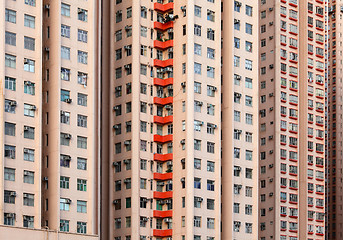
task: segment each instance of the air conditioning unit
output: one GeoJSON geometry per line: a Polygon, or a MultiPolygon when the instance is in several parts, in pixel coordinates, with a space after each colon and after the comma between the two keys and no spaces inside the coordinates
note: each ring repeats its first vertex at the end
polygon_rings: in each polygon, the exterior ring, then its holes
{"type": "Polygon", "coordinates": [[[236,24],[240,23],[240,20],[236,19],[234,19],[234,24],[236,24]]]}
{"type": "Polygon", "coordinates": [[[12,101],[8,104],[11,106],[17,106],[17,102],[16,101],[12,101]]]}
{"type": "Polygon", "coordinates": [[[66,199],[66,203],[69,204],[73,201],[70,199],[66,199]]]}
{"type": "Polygon", "coordinates": [[[31,105],[30,108],[30,110],[34,110],[35,111],[37,109],[35,105],[31,105]]]}
{"type": "Polygon", "coordinates": [[[130,143],[129,139],[128,141],[127,139],[125,142],[124,140],[124,145],[129,145],[130,143]]]}
{"type": "Polygon", "coordinates": [[[131,65],[128,64],[124,65],[125,70],[126,69],[129,69],[131,67],[129,66],[131,65]]]}
{"type": "Polygon", "coordinates": [[[269,36],[269,38],[271,41],[274,37],[273,36],[269,36]]]}
{"type": "Polygon", "coordinates": [[[131,179],[127,178],[125,180],[124,178],[124,183],[130,183],[131,181],[131,179]]]}
{"type": "Polygon", "coordinates": [[[241,80],[241,76],[240,75],[236,75],[236,80],[241,80]]]}
{"type": "Polygon", "coordinates": [[[117,162],[113,162],[113,166],[115,167],[119,165],[119,163],[117,162]]]}
{"type": "Polygon", "coordinates": [[[203,102],[199,101],[196,103],[200,106],[204,105],[203,104],[203,102]]]}
{"type": "Polygon", "coordinates": [[[270,69],[273,69],[274,67],[273,63],[272,65],[271,63],[269,66],[270,69]]]}
{"type": "Polygon", "coordinates": [[[186,6],[181,6],[181,10],[184,11],[186,11],[186,6]]]}
{"type": "Polygon", "coordinates": [[[274,24],[272,20],[270,23],[269,21],[269,25],[272,26],[274,24]]]}
{"type": "Polygon", "coordinates": [[[273,93],[269,93],[269,97],[273,97],[275,95],[273,93]]]}
{"type": "Polygon", "coordinates": [[[269,207],[269,211],[272,211],[273,209],[273,207],[269,207]]]}
{"type": "Polygon", "coordinates": [[[273,111],[273,107],[270,107],[269,110],[272,111],[273,111]]]}
{"type": "Polygon", "coordinates": [[[269,7],[269,11],[273,11],[273,10],[272,6],[270,9],[269,7]]]}
{"type": "Polygon", "coordinates": [[[47,53],[48,51],[49,53],[50,49],[49,47],[45,47],[44,49],[47,53]]]}
{"type": "Polygon", "coordinates": [[[273,178],[271,178],[270,177],[269,182],[273,182],[273,178]]]}
{"type": "Polygon", "coordinates": [[[24,131],[27,131],[31,128],[29,126],[24,126],[24,131]]]}
{"type": "Polygon", "coordinates": [[[201,126],[205,123],[202,121],[198,123],[200,124],[199,125],[201,126]]]}
{"type": "Polygon", "coordinates": [[[24,193],[23,196],[24,198],[28,198],[29,195],[26,193],[24,193]]]}
{"type": "Polygon", "coordinates": [[[172,240],[172,237],[167,237],[166,240],[172,240]]]}
{"type": "Polygon", "coordinates": [[[172,200],[171,199],[167,199],[165,202],[167,203],[165,204],[171,204],[172,202],[172,200]]]}
{"type": "Polygon", "coordinates": [[[272,140],[273,139],[273,135],[270,135],[269,138],[269,140],[272,140]]]}
{"type": "Polygon", "coordinates": [[[171,161],[167,161],[167,166],[172,166],[173,164],[173,162],[171,161]]]}
{"type": "Polygon", "coordinates": [[[131,161],[127,159],[123,160],[124,165],[125,164],[127,164],[131,161]]]}
{"type": "Polygon", "coordinates": [[[270,195],[269,196],[271,197],[275,194],[272,192],[268,194],[270,195]]]}
{"type": "Polygon", "coordinates": [[[170,218],[166,218],[163,220],[167,223],[171,223],[172,221],[172,219],[170,218]]]}
{"type": "Polygon", "coordinates": [[[125,48],[123,49],[127,50],[131,49],[131,46],[129,45],[127,45],[123,47],[125,48]]]}
{"type": "Polygon", "coordinates": [[[237,7],[241,7],[242,5],[243,4],[239,2],[235,2],[235,4],[237,7]]]}
{"type": "Polygon", "coordinates": [[[29,153],[29,150],[25,148],[24,148],[23,152],[25,153],[29,153]]]}
{"type": "Polygon", "coordinates": [[[49,10],[50,8],[50,4],[45,4],[44,7],[44,9],[49,10]]]}
{"type": "Polygon", "coordinates": [[[173,28],[171,28],[166,31],[169,33],[173,33],[173,28]]]}
{"type": "Polygon", "coordinates": [[[164,69],[168,72],[171,72],[173,69],[171,67],[167,67],[164,69]]]}
{"type": "Polygon", "coordinates": [[[65,102],[70,104],[71,102],[72,104],[72,100],[73,99],[69,98],[65,100],[65,102]]]}
{"type": "Polygon", "coordinates": [[[269,164],[269,168],[273,168],[274,165],[273,164],[269,164]]]}
{"type": "Polygon", "coordinates": [[[180,142],[180,144],[185,144],[185,139],[182,139],[180,142]]]}
{"type": "Polygon", "coordinates": [[[113,204],[118,204],[119,202],[119,200],[113,200],[113,204]]]}
{"type": "Polygon", "coordinates": [[[63,159],[64,160],[70,161],[71,160],[71,156],[64,156],[63,159]]]}
{"type": "Polygon", "coordinates": [[[48,177],[43,177],[43,181],[48,181],[48,177]]]}
{"type": "Polygon", "coordinates": [[[186,85],[186,82],[182,82],[181,85],[183,87],[187,86],[186,85]]]}
{"type": "Polygon", "coordinates": [[[118,125],[113,125],[113,129],[119,129],[121,127],[118,125]]]}
{"type": "Polygon", "coordinates": [[[72,137],[72,135],[70,134],[65,134],[65,138],[67,139],[71,139],[72,137]]]}
{"type": "Polygon", "coordinates": [[[15,197],[17,196],[16,192],[10,192],[10,196],[15,197]]]}
{"type": "Polygon", "coordinates": [[[217,125],[213,125],[214,128],[217,128],[217,125]]]}
{"type": "Polygon", "coordinates": [[[180,179],[181,182],[185,182],[185,178],[184,177],[180,179]]]}
{"type": "Polygon", "coordinates": [[[164,186],[166,184],[163,182],[158,182],[157,185],[160,186],[164,186]]]}
{"type": "Polygon", "coordinates": [[[121,219],[119,218],[114,220],[116,221],[114,222],[121,222],[121,219]]]}
{"type": "Polygon", "coordinates": [[[169,105],[166,105],[165,108],[167,110],[171,110],[173,108],[169,105]]]}
{"type": "Polygon", "coordinates": [[[146,217],[142,217],[142,221],[147,222],[148,220],[148,218],[146,217]]]}
{"type": "Polygon", "coordinates": [[[271,150],[270,149],[269,154],[273,154],[273,150],[271,150]]]}
{"type": "Polygon", "coordinates": [[[6,217],[11,218],[15,218],[16,216],[16,214],[14,213],[8,213],[7,212],[6,217]]]}

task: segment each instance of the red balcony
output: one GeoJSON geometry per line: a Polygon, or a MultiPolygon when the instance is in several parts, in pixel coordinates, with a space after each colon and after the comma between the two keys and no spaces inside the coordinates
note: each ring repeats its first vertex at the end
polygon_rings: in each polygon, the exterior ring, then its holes
{"type": "Polygon", "coordinates": [[[165,237],[172,236],[172,229],[160,230],[154,229],[153,232],[153,236],[156,237],[165,237]]]}
{"type": "Polygon", "coordinates": [[[166,135],[164,136],[155,134],[154,137],[154,141],[157,142],[163,143],[170,142],[173,140],[173,136],[172,134],[166,135]]]}
{"type": "Polygon", "coordinates": [[[154,59],[154,66],[157,67],[163,68],[168,66],[172,66],[173,64],[173,59],[162,60],[154,59]]]}
{"type": "Polygon", "coordinates": [[[165,105],[172,104],[173,102],[173,97],[168,97],[164,98],[154,97],[154,104],[165,105]]]}
{"type": "Polygon", "coordinates": [[[166,162],[164,161],[169,161],[173,160],[173,154],[171,153],[167,154],[154,154],[154,160],[157,161],[166,162]]]}
{"type": "Polygon", "coordinates": [[[153,217],[158,218],[163,218],[172,217],[173,215],[173,211],[171,210],[164,211],[154,210],[153,213],[153,217]]]}
{"type": "Polygon", "coordinates": [[[173,173],[171,172],[169,173],[154,173],[154,179],[157,180],[171,180],[173,176],[173,173]]]}
{"type": "Polygon", "coordinates": [[[173,28],[173,21],[170,21],[166,23],[154,22],[154,28],[160,30],[164,31],[170,28],[173,28]]]}
{"type": "Polygon", "coordinates": [[[154,123],[165,124],[174,122],[173,121],[173,117],[171,114],[170,116],[162,117],[158,116],[154,116],[154,123]]]}
{"type": "Polygon", "coordinates": [[[165,199],[172,198],[173,194],[173,191],[163,192],[154,191],[153,196],[153,198],[158,199],[165,199]]]}
{"type": "Polygon", "coordinates": [[[168,40],[163,42],[158,40],[154,40],[154,48],[158,48],[164,50],[168,48],[173,47],[173,40],[168,40]]]}
{"type": "Polygon", "coordinates": [[[174,84],[173,83],[173,78],[162,79],[158,78],[154,78],[154,85],[162,86],[164,87],[170,85],[174,84]]]}
{"type": "Polygon", "coordinates": [[[173,10],[174,6],[174,3],[172,2],[164,4],[158,3],[154,3],[154,10],[159,11],[164,13],[169,11],[173,10]]]}

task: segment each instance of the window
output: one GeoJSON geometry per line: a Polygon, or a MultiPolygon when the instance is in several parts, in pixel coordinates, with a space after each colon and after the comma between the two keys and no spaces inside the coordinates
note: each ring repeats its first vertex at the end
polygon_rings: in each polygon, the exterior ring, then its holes
{"type": "Polygon", "coordinates": [[[214,229],[215,225],[215,222],[214,224],[215,220],[214,218],[207,218],[207,228],[210,229],[214,229]]]}
{"type": "Polygon", "coordinates": [[[147,179],[141,178],[140,181],[140,189],[146,189],[147,181],[147,179]]]}
{"type": "Polygon", "coordinates": [[[194,7],[194,15],[197,17],[201,17],[201,7],[196,5],[194,7]]]}
{"type": "Polygon", "coordinates": [[[88,11],[84,9],[78,8],[78,20],[86,22],[88,21],[88,11]]]}
{"type": "Polygon", "coordinates": [[[78,114],[77,117],[77,126],[87,128],[87,116],[82,115],[78,114]]]}
{"type": "Polygon", "coordinates": [[[77,160],[77,169],[82,170],[87,170],[87,159],[78,157],[77,160]]]}
{"type": "Polygon", "coordinates": [[[86,234],[87,232],[87,224],[88,223],[84,222],[77,221],[77,233],[81,233],[86,234]]]}
{"type": "Polygon", "coordinates": [[[70,124],[70,112],[61,111],[60,118],[61,123],[68,124],[70,124]]]}
{"type": "Polygon", "coordinates": [[[199,55],[201,56],[202,54],[202,46],[200,44],[196,44],[195,42],[194,47],[194,54],[199,55]]]}
{"type": "Polygon", "coordinates": [[[64,4],[66,3],[61,3],[61,15],[63,16],[70,17],[70,5],[64,4]]]}
{"type": "Polygon", "coordinates": [[[78,50],[78,62],[83,64],[87,64],[88,62],[88,54],[89,53],[78,50]]]}
{"type": "Polygon", "coordinates": [[[201,189],[201,178],[194,178],[194,188],[197,189],[201,189]]]}
{"type": "Polygon", "coordinates": [[[87,180],[81,179],[77,179],[77,190],[80,191],[87,191],[87,180]]]}
{"type": "Polygon", "coordinates": [[[60,222],[60,231],[63,232],[69,232],[69,220],[67,220],[61,219],[60,222]]]}
{"type": "Polygon", "coordinates": [[[7,122],[5,122],[5,135],[11,136],[15,136],[16,124],[11,123],[7,122]]]}
{"type": "Polygon", "coordinates": [[[77,212],[82,213],[87,213],[87,202],[85,201],[77,200],[77,212]]]}
{"type": "Polygon", "coordinates": [[[207,67],[207,77],[212,78],[214,78],[215,74],[215,68],[208,66],[207,67]]]}
{"type": "Polygon", "coordinates": [[[61,36],[63,37],[70,38],[70,26],[64,25],[62,23],[61,28],[61,36]]]}
{"type": "Polygon", "coordinates": [[[35,116],[35,112],[36,108],[34,105],[26,104],[24,104],[24,116],[33,117],[35,116]]]}
{"type": "Polygon", "coordinates": [[[240,67],[240,57],[238,56],[234,56],[233,62],[234,60],[234,66],[236,67],[240,67]]]}
{"type": "Polygon", "coordinates": [[[11,168],[6,168],[5,166],[4,171],[4,180],[11,181],[15,181],[15,169],[11,168]]]}
{"type": "Polygon", "coordinates": [[[147,36],[147,27],[143,26],[141,26],[141,31],[140,32],[141,36],[146,38],[147,36]]]}
{"type": "Polygon", "coordinates": [[[88,39],[88,32],[84,30],[78,29],[78,41],[82,42],[87,43],[88,39]]]}
{"type": "Polygon", "coordinates": [[[194,73],[197,74],[201,75],[201,64],[198,63],[194,63],[194,73]]]}
{"type": "Polygon", "coordinates": [[[14,146],[9,145],[5,145],[5,150],[4,155],[6,158],[15,159],[16,155],[16,147],[14,146]]]}
{"type": "Polygon", "coordinates": [[[32,139],[33,141],[34,137],[35,129],[34,127],[24,126],[24,138],[28,139],[32,139]]]}
{"type": "Polygon", "coordinates": [[[8,67],[12,68],[16,68],[16,56],[11,55],[7,54],[5,54],[5,66],[8,67]]]}
{"type": "Polygon", "coordinates": [[[70,209],[70,199],[62,198],[60,198],[60,210],[63,211],[69,211],[70,209]]]}
{"type": "Polygon", "coordinates": [[[12,23],[16,23],[16,11],[11,10],[9,9],[5,9],[5,21],[12,23]]]}
{"type": "Polygon", "coordinates": [[[14,191],[9,191],[5,190],[4,193],[4,203],[15,204],[16,192],[14,191]]]}
{"type": "Polygon", "coordinates": [[[215,20],[215,12],[208,9],[207,12],[207,20],[214,22],[215,20]]]}
{"type": "Polygon", "coordinates": [[[16,46],[16,34],[11,32],[6,31],[5,34],[5,43],[9,45],[16,46]]]}
{"type": "Polygon", "coordinates": [[[23,205],[26,206],[34,206],[34,194],[24,193],[23,194],[23,205]]]}
{"type": "Polygon", "coordinates": [[[78,105],[83,106],[87,106],[87,95],[79,93],[78,94],[78,105]]]}
{"type": "Polygon", "coordinates": [[[67,189],[69,189],[69,182],[70,178],[69,177],[61,176],[60,177],[60,188],[67,189]]]}
{"type": "Polygon", "coordinates": [[[251,114],[246,113],[246,124],[252,125],[253,119],[253,115],[251,114]]]}
{"type": "Polygon", "coordinates": [[[194,24],[194,35],[199,36],[201,36],[201,26],[200,25],[194,24]]]}
{"type": "Polygon", "coordinates": [[[247,59],[245,61],[245,69],[252,71],[252,61],[247,59]]]}
{"type": "Polygon", "coordinates": [[[246,5],[246,15],[251,16],[252,16],[253,10],[254,9],[250,6],[246,5]]]}
{"type": "Polygon", "coordinates": [[[24,71],[30,72],[34,73],[32,72],[35,72],[35,61],[30,59],[26,59],[25,57],[24,62],[24,71]]]}
{"type": "Polygon", "coordinates": [[[211,40],[215,40],[215,31],[213,29],[209,28],[207,30],[207,39],[211,40]]]}
{"type": "Polygon", "coordinates": [[[33,16],[29,16],[31,15],[24,14],[24,26],[26,27],[33,28],[34,30],[35,26],[35,17],[33,16]]]}
{"type": "Polygon", "coordinates": [[[77,148],[87,149],[87,137],[85,137],[77,136],[77,148]]]}
{"type": "Polygon", "coordinates": [[[24,81],[24,93],[32,95],[35,95],[35,83],[33,83],[29,81],[24,81]]]}
{"type": "Polygon", "coordinates": [[[246,24],[246,33],[252,35],[252,25],[247,23],[246,24]]]}
{"type": "Polygon", "coordinates": [[[34,160],[34,150],[32,149],[24,148],[24,161],[29,161],[33,162],[34,160]]]}
{"type": "Polygon", "coordinates": [[[201,225],[201,217],[199,216],[194,216],[194,227],[199,227],[200,229],[201,225]]]}

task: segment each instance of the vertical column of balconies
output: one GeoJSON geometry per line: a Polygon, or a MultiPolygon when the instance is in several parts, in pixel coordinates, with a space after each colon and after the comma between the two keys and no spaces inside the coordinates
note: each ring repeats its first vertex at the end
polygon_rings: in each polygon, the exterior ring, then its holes
{"type": "Polygon", "coordinates": [[[154,47],[157,53],[157,57],[152,64],[157,70],[157,76],[153,82],[157,95],[152,101],[157,107],[157,115],[154,116],[154,124],[161,126],[154,136],[154,141],[158,146],[158,151],[154,155],[154,160],[158,166],[159,171],[154,173],[153,177],[157,187],[153,194],[153,198],[157,201],[156,208],[153,212],[153,216],[159,223],[159,229],[153,229],[153,236],[157,238],[162,238],[171,239],[172,233],[172,222],[173,210],[172,212],[173,184],[173,155],[172,150],[173,136],[172,132],[173,116],[173,29],[174,19],[173,12],[174,4],[171,0],[167,1],[161,1],[155,2],[154,6],[157,16],[157,20],[154,24],[154,28],[157,32],[157,38],[154,42],[154,47]],[[166,148],[168,153],[165,154],[166,148]]]}

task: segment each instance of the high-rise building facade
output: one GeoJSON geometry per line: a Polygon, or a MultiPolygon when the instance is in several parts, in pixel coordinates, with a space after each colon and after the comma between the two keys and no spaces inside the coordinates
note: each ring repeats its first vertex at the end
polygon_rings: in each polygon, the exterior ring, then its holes
{"type": "Polygon", "coordinates": [[[103,106],[106,110],[102,119],[108,123],[104,131],[113,130],[103,134],[103,141],[108,143],[104,154],[103,179],[109,179],[108,196],[104,197],[107,205],[103,209],[107,221],[102,232],[104,239],[180,239],[220,239],[220,233],[220,105],[220,22],[221,16],[220,1],[147,1],[124,1],[119,0],[109,2],[105,8],[106,24],[109,38],[103,52],[108,62],[103,68],[103,74],[107,80],[102,87],[107,100],[103,106]]]}
{"type": "Polygon", "coordinates": [[[1,78],[1,123],[1,176],[0,203],[1,215],[0,219],[1,229],[0,238],[5,239],[12,237],[19,239],[29,236],[35,239],[44,239],[47,235],[53,238],[68,239],[97,239],[99,226],[99,139],[99,57],[99,39],[100,34],[99,1],[51,1],[31,0],[15,1],[1,1],[1,13],[2,33],[1,54],[3,61],[0,68],[1,78]]]}
{"type": "Polygon", "coordinates": [[[342,22],[342,6],[335,1],[333,1],[328,3],[327,20],[328,21],[327,34],[328,38],[327,43],[327,76],[326,89],[327,93],[326,98],[327,103],[326,108],[326,137],[327,141],[326,148],[326,166],[327,168],[326,175],[326,239],[339,239],[343,238],[343,233],[342,226],[343,222],[342,209],[343,198],[342,191],[342,135],[342,70],[342,31],[340,30],[342,22]]]}
{"type": "Polygon", "coordinates": [[[325,190],[324,173],[325,168],[324,155],[324,100],[324,87],[325,69],[324,65],[325,29],[325,3],[321,1],[262,1],[260,3],[259,19],[260,30],[260,74],[259,79],[260,109],[259,136],[260,150],[259,222],[259,239],[324,239],[324,194],[325,190]]]}
{"type": "Polygon", "coordinates": [[[336,94],[341,88],[340,69],[340,34],[335,31],[341,8],[331,2],[326,16],[326,3],[319,0],[248,1],[244,0],[196,0],[180,1],[166,0],[114,1],[80,0],[5,0],[0,3],[0,17],[3,28],[0,55],[5,60],[0,66],[0,132],[0,180],[0,239],[21,239],[27,235],[34,239],[76,239],[153,240],[278,239],[283,240],[324,239],[325,207],[328,213],[327,239],[341,239],[341,180],[336,174],[341,172],[341,144],[336,128],[341,129],[340,116],[341,106],[336,106],[336,94]],[[327,194],[325,205],[325,110],[327,114],[327,194]],[[325,86],[329,94],[325,109],[325,86]],[[325,16],[330,21],[326,33],[325,16]],[[325,46],[329,60],[325,62],[325,46]]]}
{"type": "Polygon", "coordinates": [[[258,239],[258,98],[258,88],[259,84],[258,79],[258,54],[259,50],[258,39],[258,1],[222,1],[222,20],[223,24],[222,29],[222,56],[223,60],[222,71],[222,191],[222,239],[258,239]]]}

